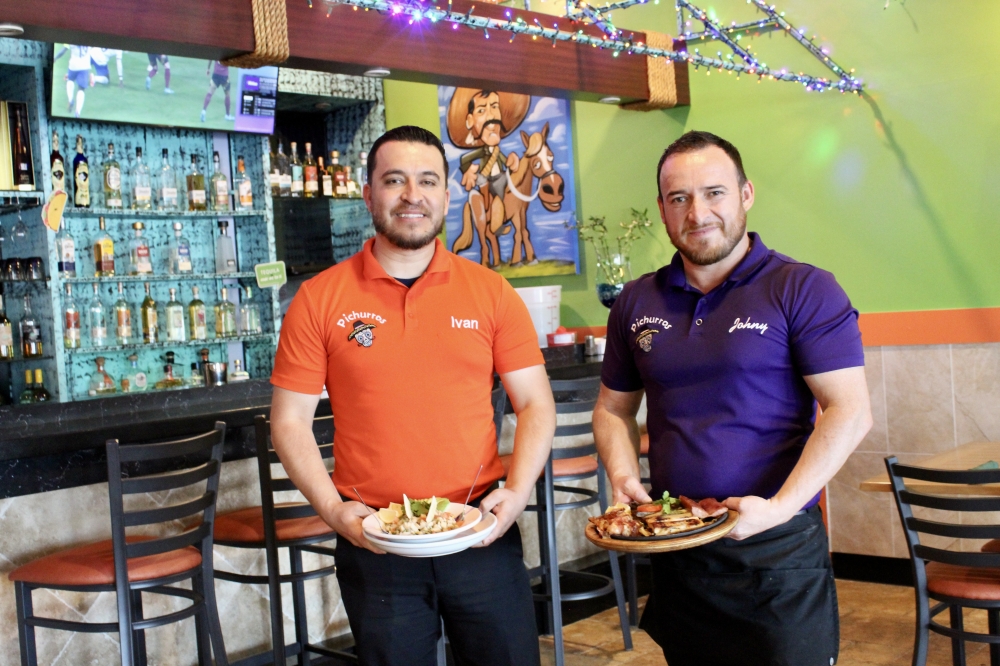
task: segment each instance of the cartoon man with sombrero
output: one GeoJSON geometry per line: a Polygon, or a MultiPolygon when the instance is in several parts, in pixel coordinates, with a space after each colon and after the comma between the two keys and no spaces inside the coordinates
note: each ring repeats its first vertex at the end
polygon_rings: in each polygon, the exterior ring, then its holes
{"type": "Polygon", "coordinates": [[[372,331],[376,326],[373,324],[366,323],[358,320],[353,322],[353,329],[348,336],[348,340],[354,340],[362,347],[371,347],[373,343],[374,339],[372,331]]]}
{"type": "Polygon", "coordinates": [[[462,185],[469,194],[469,213],[478,228],[487,227],[493,235],[502,227],[506,219],[503,200],[507,188],[508,172],[517,170],[520,158],[515,154],[504,155],[500,150],[499,143],[520,125],[527,114],[530,104],[530,96],[526,95],[457,87],[449,105],[447,121],[449,137],[453,144],[461,148],[474,148],[461,157],[459,168],[462,174],[462,185]]]}

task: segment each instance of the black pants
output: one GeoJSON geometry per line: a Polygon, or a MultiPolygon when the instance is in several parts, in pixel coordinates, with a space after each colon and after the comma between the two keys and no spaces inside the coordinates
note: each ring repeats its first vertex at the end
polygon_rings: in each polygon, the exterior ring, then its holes
{"type": "Polygon", "coordinates": [[[651,556],[653,588],[640,624],[661,647],[670,666],[829,666],[835,663],[839,648],[839,620],[835,587],[824,526],[817,506],[781,525],[742,541],[724,539],[693,549],[651,556]]]}
{"type": "Polygon", "coordinates": [[[529,581],[524,563],[519,529],[516,522],[506,534],[488,547],[469,549],[453,555],[423,559],[403,557],[391,554],[379,555],[353,545],[345,539],[338,539],[336,551],[337,575],[361,664],[365,666],[434,666],[442,618],[458,666],[534,666],[540,660],[534,609],[529,581]]]}

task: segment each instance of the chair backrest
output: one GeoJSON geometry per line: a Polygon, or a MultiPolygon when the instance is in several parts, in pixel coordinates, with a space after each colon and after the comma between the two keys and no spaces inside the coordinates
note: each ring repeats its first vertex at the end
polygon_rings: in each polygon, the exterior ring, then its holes
{"type": "MultiPolygon", "coordinates": [[[[561,380],[550,380],[550,386],[556,401],[556,414],[568,414],[591,413],[591,418],[585,422],[565,425],[556,425],[555,438],[592,435],[593,429],[592,416],[600,386],[600,377],[588,377],[579,379],[561,380]]],[[[586,444],[553,448],[552,459],[574,458],[596,453],[596,445],[592,441],[586,444]]]]}
{"type": "MultiPolygon", "coordinates": [[[[273,530],[274,521],[315,516],[316,512],[310,504],[304,503],[291,506],[277,506],[273,493],[299,490],[290,478],[274,478],[270,466],[281,462],[271,443],[270,421],[264,415],[258,415],[255,419],[255,437],[265,530],[273,530]]],[[[313,419],[313,429],[322,459],[333,458],[334,423],[330,415],[313,419]]]]}
{"type": "Polygon", "coordinates": [[[507,403],[507,395],[501,383],[497,388],[492,391],[491,397],[491,401],[493,408],[493,419],[495,428],[497,444],[499,445],[501,438],[503,421],[507,403]]]}
{"type": "Polygon", "coordinates": [[[212,532],[226,427],[224,422],[216,422],[214,429],[206,433],[186,438],[148,444],[121,445],[116,439],[107,440],[106,447],[112,531],[117,580],[128,580],[126,559],[163,553],[198,544],[204,558],[212,551],[212,532]],[[205,489],[196,497],[176,504],[130,510],[125,510],[125,496],[159,492],[176,491],[195,486],[206,481],[205,489]],[[194,517],[201,513],[200,524],[184,531],[152,539],[127,543],[125,529],[171,522],[194,517]],[[147,469],[166,470],[154,473],[145,473],[147,469]]]}
{"type": "Polygon", "coordinates": [[[925,583],[924,560],[960,566],[979,567],[1000,567],[1000,553],[963,552],[921,544],[920,534],[957,539],[983,540],[1000,539],[1000,524],[961,524],[961,520],[942,522],[916,517],[911,507],[916,507],[964,513],[1000,512],[1000,497],[993,497],[969,495],[967,489],[947,487],[1000,483],[1000,469],[944,470],[899,464],[895,456],[889,456],[885,461],[919,586],[925,583]],[[933,494],[915,491],[906,487],[905,479],[943,484],[941,489],[933,494]]]}

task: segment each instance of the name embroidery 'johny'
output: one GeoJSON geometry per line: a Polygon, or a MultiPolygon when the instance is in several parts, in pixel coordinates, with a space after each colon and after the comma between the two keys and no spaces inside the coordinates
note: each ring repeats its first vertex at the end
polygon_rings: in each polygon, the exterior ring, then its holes
{"type": "Polygon", "coordinates": [[[452,328],[469,329],[479,330],[479,324],[478,320],[460,319],[453,316],[451,318],[451,324],[452,328]]]}
{"type": "Polygon", "coordinates": [[[746,329],[759,330],[762,336],[768,328],[768,324],[764,323],[750,322],[750,317],[747,317],[746,320],[741,322],[740,318],[736,319],[733,326],[729,330],[729,334],[737,330],[746,329]]]}

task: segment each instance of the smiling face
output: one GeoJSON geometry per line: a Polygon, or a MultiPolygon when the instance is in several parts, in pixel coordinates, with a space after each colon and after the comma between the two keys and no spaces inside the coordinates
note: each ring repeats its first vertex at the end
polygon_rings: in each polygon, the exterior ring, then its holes
{"type": "Polygon", "coordinates": [[[503,129],[501,115],[499,94],[492,92],[485,97],[477,94],[473,98],[472,103],[473,107],[466,119],[466,126],[471,132],[475,138],[480,139],[488,146],[498,146],[501,140],[503,129]]]}
{"type": "Polygon", "coordinates": [[[673,154],[664,162],[659,178],[661,197],[657,202],[670,240],[686,260],[698,266],[708,266],[725,260],[745,236],[747,212],[753,204],[753,187],[750,181],[740,184],[735,164],[723,150],[715,145],[700,150],[673,154]]]}
{"type": "Polygon", "coordinates": [[[375,170],[370,183],[364,187],[364,198],[371,213],[376,232],[398,248],[406,250],[417,250],[433,242],[443,227],[450,198],[442,155],[435,147],[421,143],[390,141],[379,147],[375,170]]]}

